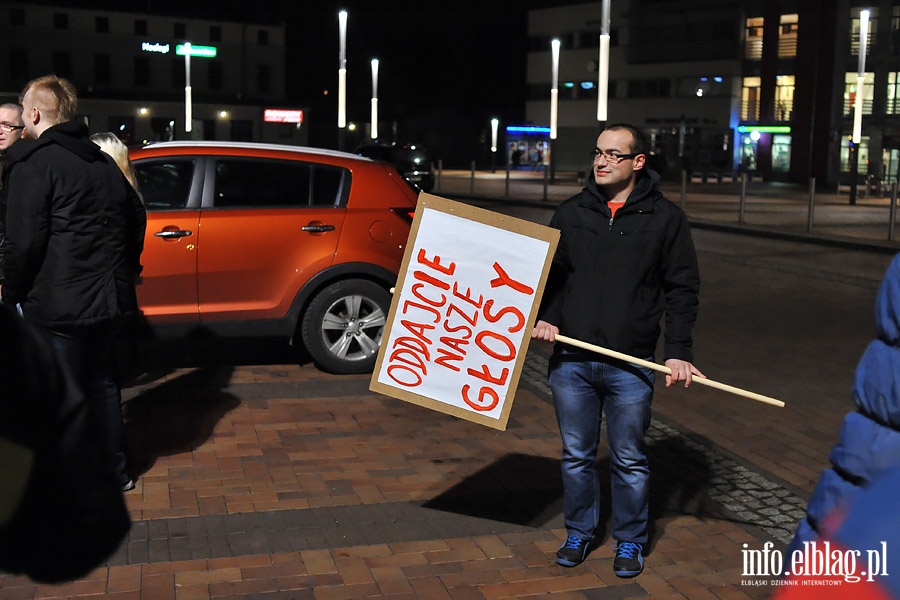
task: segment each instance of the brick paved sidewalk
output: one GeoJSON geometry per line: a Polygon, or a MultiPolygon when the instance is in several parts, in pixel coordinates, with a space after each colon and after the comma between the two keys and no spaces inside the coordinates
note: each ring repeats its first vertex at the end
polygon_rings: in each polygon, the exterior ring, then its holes
{"type": "MultiPolygon", "coordinates": [[[[555,565],[554,552],[563,539],[557,432],[550,399],[540,384],[541,355],[529,353],[530,375],[523,375],[507,431],[501,432],[368,392],[368,377],[332,377],[311,367],[288,364],[185,368],[149,374],[125,392],[129,434],[140,473],[136,490],[126,495],[134,522],[130,536],[109,563],[78,582],[55,586],[36,585],[24,577],[0,575],[0,600],[41,598],[192,599],[202,598],[331,599],[378,597],[402,599],[561,598],[765,598],[770,588],[741,585],[741,544],[756,548],[779,534],[777,523],[762,531],[753,511],[743,513],[716,490],[722,468],[751,482],[754,474],[715,459],[716,454],[663,423],[655,422],[649,439],[654,472],[651,512],[653,539],[644,574],[633,580],[617,579],[612,572],[613,553],[608,535],[582,566],[568,570],[555,565]]],[[[741,488],[741,481],[731,480],[723,486],[741,488]]]]}

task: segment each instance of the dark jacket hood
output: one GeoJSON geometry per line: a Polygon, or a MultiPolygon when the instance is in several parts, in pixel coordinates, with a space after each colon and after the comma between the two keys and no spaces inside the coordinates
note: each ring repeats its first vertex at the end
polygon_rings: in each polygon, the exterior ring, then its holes
{"type": "MultiPolygon", "coordinates": [[[[658,192],[661,176],[656,172],[646,166],[638,172],[635,186],[628,198],[627,202],[631,202],[643,199],[658,192]]],[[[585,185],[585,189],[591,196],[596,198],[606,205],[608,200],[602,192],[597,184],[591,170],[586,177],[585,185]]]]}
{"type": "Polygon", "coordinates": [[[88,127],[83,123],[72,121],[68,121],[53,126],[47,129],[35,140],[21,140],[9,148],[9,167],[22,160],[41,148],[54,143],[64,148],[87,162],[104,161],[104,156],[98,145],[90,141],[88,127]]]}

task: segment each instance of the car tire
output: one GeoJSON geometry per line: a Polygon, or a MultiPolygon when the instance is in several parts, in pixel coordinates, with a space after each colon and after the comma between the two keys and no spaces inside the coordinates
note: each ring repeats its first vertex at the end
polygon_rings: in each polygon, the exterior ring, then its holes
{"type": "Polygon", "coordinates": [[[338,374],[350,374],[372,372],[376,361],[389,310],[391,298],[387,290],[375,283],[364,280],[346,280],[329,285],[313,297],[302,319],[301,334],[306,349],[318,366],[325,371],[338,374]]]}

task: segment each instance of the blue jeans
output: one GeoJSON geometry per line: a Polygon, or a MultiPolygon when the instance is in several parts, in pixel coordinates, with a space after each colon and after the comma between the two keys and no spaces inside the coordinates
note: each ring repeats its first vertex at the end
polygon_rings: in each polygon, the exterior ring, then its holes
{"type": "Polygon", "coordinates": [[[603,412],[607,420],[607,435],[611,464],[612,537],[619,541],[646,543],[648,538],[649,470],[644,435],[650,423],[654,370],[613,360],[558,349],[551,360],[549,377],[562,441],[562,476],[564,492],[563,507],[568,534],[590,539],[599,525],[600,493],[596,462],[603,412]]]}
{"type": "Polygon", "coordinates": [[[119,326],[111,321],[93,325],[47,328],[51,342],[61,362],[84,392],[96,421],[119,485],[123,485],[130,480],[126,468],[124,420],[121,405],[121,391],[115,376],[113,353],[119,326]]]}

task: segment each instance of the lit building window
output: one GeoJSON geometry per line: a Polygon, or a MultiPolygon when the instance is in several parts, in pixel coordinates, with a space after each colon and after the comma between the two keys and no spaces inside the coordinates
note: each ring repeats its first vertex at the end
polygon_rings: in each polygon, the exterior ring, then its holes
{"type": "MultiPolygon", "coordinates": [[[[857,72],[847,72],[845,75],[845,84],[843,114],[848,117],[853,114],[856,99],[857,89],[857,72]]],[[[864,82],[862,112],[863,116],[872,114],[872,109],[874,94],[874,73],[867,71],[864,75],[864,82]]]]}
{"type": "Polygon", "coordinates": [[[900,114],[900,72],[888,72],[887,99],[886,114],[900,114]]]}
{"type": "Polygon", "coordinates": [[[741,121],[759,121],[760,90],[761,82],[761,77],[745,77],[743,81],[741,111],[741,121]]]}
{"type": "Polygon", "coordinates": [[[799,21],[797,14],[781,15],[780,20],[778,50],[779,57],[784,58],[795,57],[797,53],[797,41],[799,21]]]}
{"type": "Polygon", "coordinates": [[[795,86],[795,76],[791,75],[782,75],[776,77],[775,100],[775,119],[779,121],[791,121],[793,106],[793,98],[795,86]]]}
{"type": "Polygon", "coordinates": [[[760,17],[755,18],[747,18],[745,28],[745,45],[744,58],[747,60],[761,60],[763,49],[763,33],[764,19],[760,17]]]}

